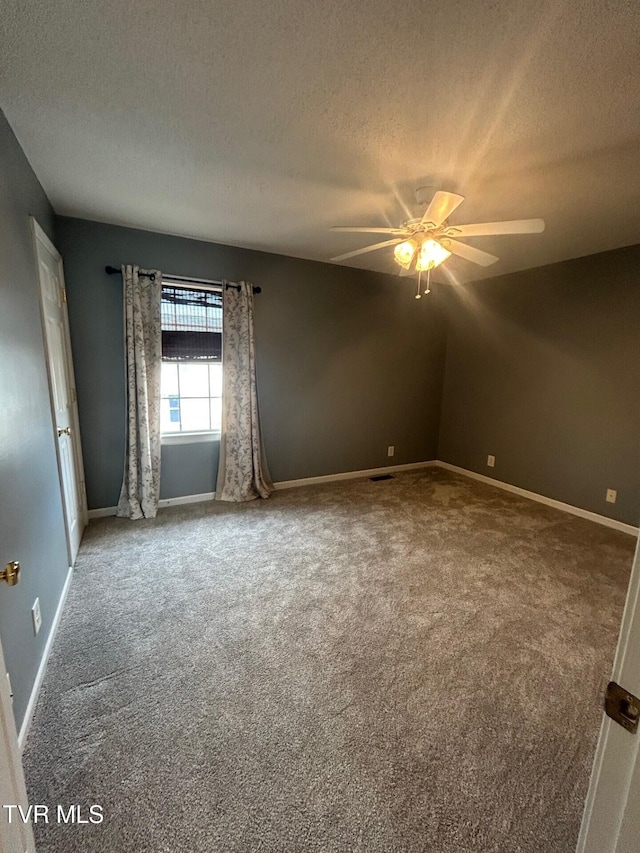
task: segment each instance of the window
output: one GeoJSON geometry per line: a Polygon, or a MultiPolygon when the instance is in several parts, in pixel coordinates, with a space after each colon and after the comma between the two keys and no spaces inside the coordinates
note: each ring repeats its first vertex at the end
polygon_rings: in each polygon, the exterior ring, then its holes
{"type": "Polygon", "coordinates": [[[222,292],[164,280],[162,287],[161,312],[162,341],[161,404],[161,431],[164,436],[191,435],[220,432],[221,426],[222,368],[222,292]]]}

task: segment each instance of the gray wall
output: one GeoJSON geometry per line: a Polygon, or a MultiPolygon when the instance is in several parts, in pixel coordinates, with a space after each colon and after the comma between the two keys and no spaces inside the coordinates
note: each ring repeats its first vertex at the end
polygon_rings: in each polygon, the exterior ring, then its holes
{"type": "Polygon", "coordinates": [[[12,588],[0,583],[0,636],[14,692],[14,714],[20,727],[68,569],[67,550],[47,380],[36,270],[29,218],[32,213],[49,236],[53,237],[53,212],[4,116],[0,111],[0,401],[0,568],[13,559],[20,559],[22,570],[20,583],[12,588]],[[31,607],[36,597],[41,598],[42,626],[37,638],[32,632],[31,607]]]}
{"type": "MultiPolygon", "coordinates": [[[[389,276],[64,217],[56,222],[57,244],[64,258],[89,507],[113,506],[117,502],[123,467],[125,405],[123,355],[121,279],[104,273],[105,264],[135,263],[179,275],[209,278],[248,279],[264,288],[255,301],[257,369],[264,440],[271,472],[275,481],[433,459],[436,451],[446,330],[436,297],[415,301],[410,282],[389,276]],[[389,444],[397,447],[394,459],[386,457],[389,444]]],[[[165,497],[214,491],[217,445],[190,445],[163,447],[161,496],[165,497]]]]}
{"type": "Polygon", "coordinates": [[[439,450],[440,459],[576,506],[635,525],[640,519],[640,252],[639,245],[448,290],[449,325],[439,450]],[[607,487],[619,491],[616,505],[604,502],[607,487]],[[488,453],[497,456],[494,470],[485,465],[488,453]]]}

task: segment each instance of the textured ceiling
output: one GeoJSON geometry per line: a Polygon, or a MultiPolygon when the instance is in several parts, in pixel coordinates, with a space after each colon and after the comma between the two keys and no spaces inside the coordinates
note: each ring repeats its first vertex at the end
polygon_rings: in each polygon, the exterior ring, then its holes
{"type": "MultiPolygon", "coordinates": [[[[375,241],[376,236],[329,233],[331,224],[395,225],[418,212],[413,191],[422,184],[460,192],[467,197],[451,223],[543,216],[548,226],[545,234],[468,240],[502,258],[495,266],[485,270],[454,257],[445,265],[459,281],[497,274],[640,242],[640,3],[628,2],[544,0],[450,0],[446,3],[324,0],[180,0],[1,1],[0,104],[58,213],[320,260],[375,241]]],[[[346,263],[383,271],[397,271],[388,248],[346,263]]]]}

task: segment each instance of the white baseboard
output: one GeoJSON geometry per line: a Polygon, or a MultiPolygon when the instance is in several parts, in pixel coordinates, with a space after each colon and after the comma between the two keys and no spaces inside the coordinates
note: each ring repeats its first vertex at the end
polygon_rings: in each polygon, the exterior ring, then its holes
{"type": "Polygon", "coordinates": [[[164,499],[159,500],[159,508],[183,504],[195,503],[209,501],[213,500],[215,497],[215,492],[209,492],[197,494],[164,499]]]}
{"type": "Polygon", "coordinates": [[[541,495],[458,466],[438,460],[435,464],[440,467],[467,477],[474,479],[534,501],[539,502],[554,508],[637,537],[640,533],[638,528],[611,518],[571,505],[541,495]]]}
{"type": "Polygon", "coordinates": [[[97,518],[112,516],[116,516],[117,506],[108,507],[93,509],[88,510],[88,519],[91,520],[97,518]]]}
{"type": "Polygon", "coordinates": [[[65,603],[73,574],[73,567],[69,567],[68,572],[60,597],[36,675],[18,737],[18,747],[22,751],[27,737],[44,677],[48,660],[53,644],[65,603]]]}
{"type": "MultiPolygon", "coordinates": [[[[436,466],[482,482],[554,508],[637,537],[639,533],[638,527],[577,507],[556,500],[452,464],[438,460],[386,466],[285,481],[279,481],[273,484],[276,490],[375,476],[382,474],[427,468],[436,466]]],[[[209,492],[160,500],[159,507],[208,501],[215,498],[215,492],[209,492]]],[[[117,506],[88,510],[89,519],[116,515],[117,506]]]]}
{"type": "MultiPolygon", "coordinates": [[[[294,480],[275,482],[274,486],[277,490],[336,481],[361,478],[382,474],[429,467],[436,465],[435,461],[412,463],[338,473],[294,480]]],[[[209,492],[200,494],[191,495],[159,500],[159,507],[208,501],[215,499],[215,492],[209,492]]],[[[116,515],[117,506],[88,510],[89,519],[116,515]]]]}
{"type": "MultiPolygon", "coordinates": [[[[158,502],[160,508],[176,505],[209,501],[215,499],[215,492],[202,493],[171,498],[162,499],[158,502]]],[[[88,518],[91,519],[111,516],[115,516],[117,511],[117,506],[94,509],[88,511],[88,518]]]]}
{"type": "Polygon", "coordinates": [[[275,490],[279,490],[310,485],[326,483],[344,480],[356,479],[391,473],[435,466],[438,462],[432,461],[387,466],[376,468],[345,472],[286,481],[281,481],[274,483],[275,490]]]}

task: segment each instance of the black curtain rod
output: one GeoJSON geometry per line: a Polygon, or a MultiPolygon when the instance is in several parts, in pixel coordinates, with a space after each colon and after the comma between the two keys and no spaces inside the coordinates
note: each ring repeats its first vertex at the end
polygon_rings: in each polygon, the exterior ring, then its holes
{"type": "MultiPolygon", "coordinates": [[[[196,280],[183,277],[173,276],[167,275],[167,279],[180,282],[198,284],[203,284],[224,285],[226,289],[231,288],[240,291],[240,285],[229,282],[217,281],[196,280]]],[[[107,265],[104,271],[109,275],[120,274],[122,269],[107,265]]],[[[155,273],[138,273],[143,277],[148,277],[152,280],[155,280],[155,273]]],[[[259,294],[262,290],[260,286],[252,286],[253,294],[259,294]]]]}

